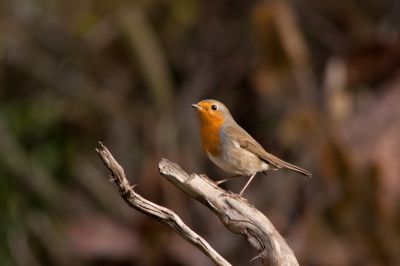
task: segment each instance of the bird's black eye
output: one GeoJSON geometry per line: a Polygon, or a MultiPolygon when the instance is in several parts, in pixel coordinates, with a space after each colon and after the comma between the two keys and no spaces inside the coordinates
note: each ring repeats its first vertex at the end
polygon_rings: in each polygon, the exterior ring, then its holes
{"type": "Polygon", "coordinates": [[[212,105],[211,109],[213,110],[217,110],[217,106],[216,105],[212,105]]]}

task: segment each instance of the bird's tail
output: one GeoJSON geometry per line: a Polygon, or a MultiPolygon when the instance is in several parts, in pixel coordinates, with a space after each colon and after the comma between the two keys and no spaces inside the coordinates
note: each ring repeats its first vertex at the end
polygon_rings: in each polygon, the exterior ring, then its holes
{"type": "Polygon", "coordinates": [[[311,177],[312,175],[310,172],[299,167],[286,162],[274,156],[274,164],[279,168],[286,168],[299,173],[306,176],[311,177]]]}

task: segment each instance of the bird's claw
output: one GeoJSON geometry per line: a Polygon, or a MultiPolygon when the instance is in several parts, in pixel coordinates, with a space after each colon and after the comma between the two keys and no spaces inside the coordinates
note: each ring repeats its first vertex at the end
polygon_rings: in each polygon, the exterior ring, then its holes
{"type": "Polygon", "coordinates": [[[241,200],[247,202],[247,199],[243,198],[241,194],[234,194],[234,196],[233,197],[237,200],[241,200]]]}
{"type": "Polygon", "coordinates": [[[222,196],[220,197],[232,196],[237,195],[231,191],[227,190],[219,196],[222,196]]]}
{"type": "Polygon", "coordinates": [[[228,196],[233,198],[237,200],[242,200],[247,202],[248,201],[239,194],[234,193],[231,191],[228,190],[226,191],[219,196],[223,197],[227,197],[228,196]]]}

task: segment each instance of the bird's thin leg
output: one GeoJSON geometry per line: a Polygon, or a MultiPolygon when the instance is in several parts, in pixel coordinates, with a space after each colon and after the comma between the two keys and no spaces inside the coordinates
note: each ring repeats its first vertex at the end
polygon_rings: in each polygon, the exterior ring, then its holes
{"type": "Polygon", "coordinates": [[[244,191],[250,183],[256,174],[256,173],[252,175],[251,175],[248,181],[242,190],[239,195],[241,197],[244,191]]]}
{"type": "Polygon", "coordinates": [[[216,185],[218,185],[227,181],[231,179],[240,177],[243,175],[234,175],[236,176],[229,177],[229,178],[218,181],[215,182],[216,185]]]}

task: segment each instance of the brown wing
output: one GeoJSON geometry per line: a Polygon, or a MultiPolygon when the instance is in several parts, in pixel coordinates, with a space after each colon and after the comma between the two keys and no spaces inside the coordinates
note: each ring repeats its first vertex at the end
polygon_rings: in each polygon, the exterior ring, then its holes
{"type": "Polygon", "coordinates": [[[251,152],[261,159],[265,161],[277,169],[283,168],[283,167],[297,172],[306,176],[311,177],[311,173],[301,168],[286,162],[269,153],[265,151],[263,147],[256,141],[244,130],[236,124],[239,127],[232,127],[226,128],[226,132],[230,138],[238,143],[243,148],[251,152]]]}

